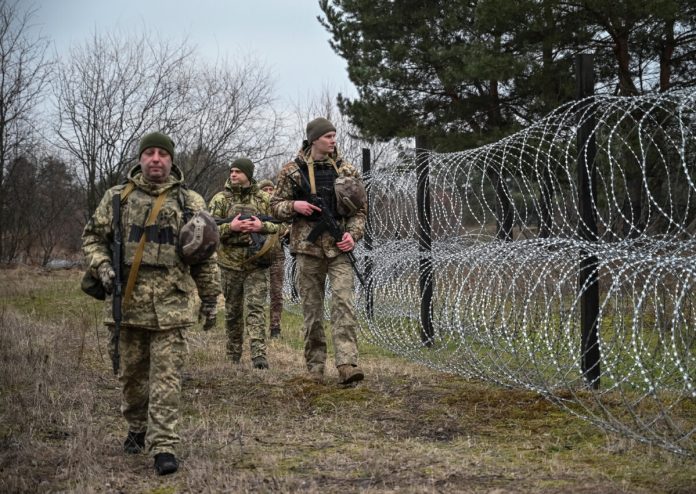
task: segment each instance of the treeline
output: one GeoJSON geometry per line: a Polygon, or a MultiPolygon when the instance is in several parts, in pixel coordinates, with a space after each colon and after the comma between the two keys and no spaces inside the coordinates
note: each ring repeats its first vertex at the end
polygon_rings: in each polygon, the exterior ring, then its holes
{"type": "Polygon", "coordinates": [[[0,2],[0,262],[46,262],[56,249],[74,252],[79,246],[79,231],[107,189],[120,182],[136,160],[137,140],[147,131],[160,130],[170,134],[176,143],[176,164],[183,169],[188,185],[208,198],[222,188],[230,161],[240,155],[248,156],[259,165],[259,175],[270,177],[299,146],[302,136],[294,122],[300,115],[281,114],[268,68],[254,58],[221,59],[212,64],[202,59],[187,41],[175,42],[159,39],[148,34],[94,33],[90,38],[72,45],[69,52],[58,57],[50,51],[51,40],[43,37],[32,23],[35,13],[19,1],[0,2]]]}
{"type": "MultiPolygon", "coordinates": [[[[244,57],[207,63],[188,42],[165,41],[148,34],[95,33],[56,59],[49,50],[50,42],[31,27],[33,13],[17,0],[0,3],[0,263],[29,259],[44,263],[57,248],[72,250],[79,241],[79,226],[92,212],[106,189],[119,182],[135,160],[137,141],[143,133],[156,129],[169,133],[177,143],[177,163],[183,170],[189,185],[207,198],[222,187],[231,158],[244,154],[259,164],[259,175],[269,177],[297,150],[307,121],[321,114],[331,119],[338,128],[341,149],[349,160],[359,164],[362,147],[371,147],[373,166],[406,159],[411,141],[394,146],[395,140],[423,136],[431,150],[446,151],[473,148],[519,130],[575,96],[574,54],[595,52],[598,91],[626,95],[696,86],[696,4],[689,0],[619,0],[612,2],[593,0],[492,0],[456,1],[319,0],[320,21],[331,34],[333,49],[347,61],[349,75],[359,94],[355,99],[327,94],[289,109],[279,107],[270,73],[260,61],[244,57]],[[41,240],[37,225],[56,229],[57,235],[41,240]]],[[[640,216],[645,206],[626,193],[621,208],[640,216]]],[[[634,164],[632,187],[640,187],[640,174],[634,164]]]]}
{"type": "Polygon", "coordinates": [[[597,92],[630,96],[649,92],[696,86],[696,3],[690,0],[435,0],[424,2],[417,0],[320,0],[324,26],[331,33],[333,49],[347,61],[349,74],[359,93],[358,98],[339,97],[339,107],[366,136],[381,138],[425,136],[431,149],[442,151],[463,150],[496,140],[532,123],[575,96],[574,57],[580,53],[595,53],[597,92]]]}

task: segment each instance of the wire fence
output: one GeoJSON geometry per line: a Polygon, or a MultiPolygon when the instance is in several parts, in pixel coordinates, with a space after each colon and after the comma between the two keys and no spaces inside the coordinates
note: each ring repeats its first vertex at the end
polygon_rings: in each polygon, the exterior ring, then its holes
{"type": "MultiPolygon", "coordinates": [[[[494,144],[462,152],[441,154],[424,151],[372,169],[367,179],[370,202],[369,232],[373,248],[360,246],[355,256],[372,264],[368,292],[357,286],[358,308],[366,340],[435,369],[502,385],[536,391],[564,408],[604,428],[685,455],[696,456],[696,184],[696,93],[674,92],[632,98],[597,96],[564,105],[536,124],[494,144]],[[419,214],[418,183],[427,178],[430,214],[419,214]],[[585,302],[593,289],[598,295],[594,309],[585,302]],[[595,340],[588,341],[588,332],[582,321],[589,321],[595,340]],[[585,190],[579,182],[580,171],[590,180],[585,190]],[[424,313],[428,317],[429,331],[424,339],[424,313]],[[429,286],[433,293],[424,299],[424,286],[429,286]]],[[[287,302],[297,303],[290,281],[286,275],[287,302]]],[[[289,255],[286,274],[294,269],[289,255]]]]}

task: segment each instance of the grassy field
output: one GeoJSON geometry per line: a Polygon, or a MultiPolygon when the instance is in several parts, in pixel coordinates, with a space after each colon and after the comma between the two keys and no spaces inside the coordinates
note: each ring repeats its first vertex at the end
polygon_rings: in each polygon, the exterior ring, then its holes
{"type": "Polygon", "coordinates": [[[301,318],[285,312],[282,339],[269,341],[270,371],[252,370],[247,353],[239,367],[225,362],[222,315],[215,330],[205,334],[196,327],[189,332],[190,352],[183,389],[181,471],[163,479],[155,474],[147,455],[124,455],[121,446],[127,427],[119,412],[120,391],[106,354],[106,332],[101,326],[102,306],[80,293],[78,271],[46,272],[25,268],[0,270],[0,492],[138,492],[158,494],[180,492],[489,492],[696,493],[696,462],[609,434],[560,410],[533,393],[504,389],[436,372],[395,357],[375,347],[361,344],[361,360],[367,379],[355,388],[338,388],[333,368],[322,385],[303,379],[301,318]]]}

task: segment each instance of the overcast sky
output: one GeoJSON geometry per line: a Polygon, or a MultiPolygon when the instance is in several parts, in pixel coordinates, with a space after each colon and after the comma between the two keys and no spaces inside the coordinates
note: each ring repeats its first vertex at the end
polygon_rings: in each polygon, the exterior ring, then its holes
{"type": "Polygon", "coordinates": [[[332,94],[342,93],[354,96],[355,91],[347,76],[345,62],[329,46],[329,35],[315,18],[321,13],[317,0],[58,0],[35,0],[31,3],[38,9],[33,21],[46,37],[53,40],[59,55],[66,53],[72,43],[80,43],[94,32],[111,32],[116,30],[137,31],[152,29],[156,35],[178,40],[187,37],[190,43],[196,46],[200,54],[212,61],[226,56],[233,61],[236,55],[251,56],[266,64],[272,75],[278,97],[287,102],[306,101],[326,89],[332,94]]]}

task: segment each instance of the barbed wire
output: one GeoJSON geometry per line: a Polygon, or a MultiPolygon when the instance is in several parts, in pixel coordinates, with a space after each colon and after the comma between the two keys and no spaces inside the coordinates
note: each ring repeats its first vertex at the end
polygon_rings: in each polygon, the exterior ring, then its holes
{"type": "MultiPolygon", "coordinates": [[[[365,338],[374,344],[438,370],[537,392],[573,413],[604,428],[681,454],[696,455],[696,280],[695,93],[676,92],[630,98],[605,96],[588,98],[562,106],[538,123],[497,143],[462,152],[442,154],[422,150],[416,155],[375,167],[367,180],[371,204],[369,227],[373,249],[359,248],[355,256],[372,262],[370,308],[362,290],[356,294],[365,338]],[[598,388],[589,383],[583,361],[582,301],[595,279],[582,276],[589,263],[596,276],[600,303],[596,318],[599,356],[598,388]],[[581,194],[577,179],[579,154],[593,164],[589,201],[596,230],[581,213],[581,194]],[[431,211],[428,224],[418,224],[417,186],[423,160],[427,160],[431,211]],[[423,342],[421,273],[434,290],[428,311],[432,322],[432,338],[423,342]],[[431,232],[431,251],[419,248],[422,233],[431,232]],[[588,129],[590,138],[577,144],[580,129],[588,129]]],[[[288,302],[300,302],[290,296],[291,276],[285,276],[288,302]]],[[[292,271],[292,259],[288,256],[286,275],[292,271]]]]}

